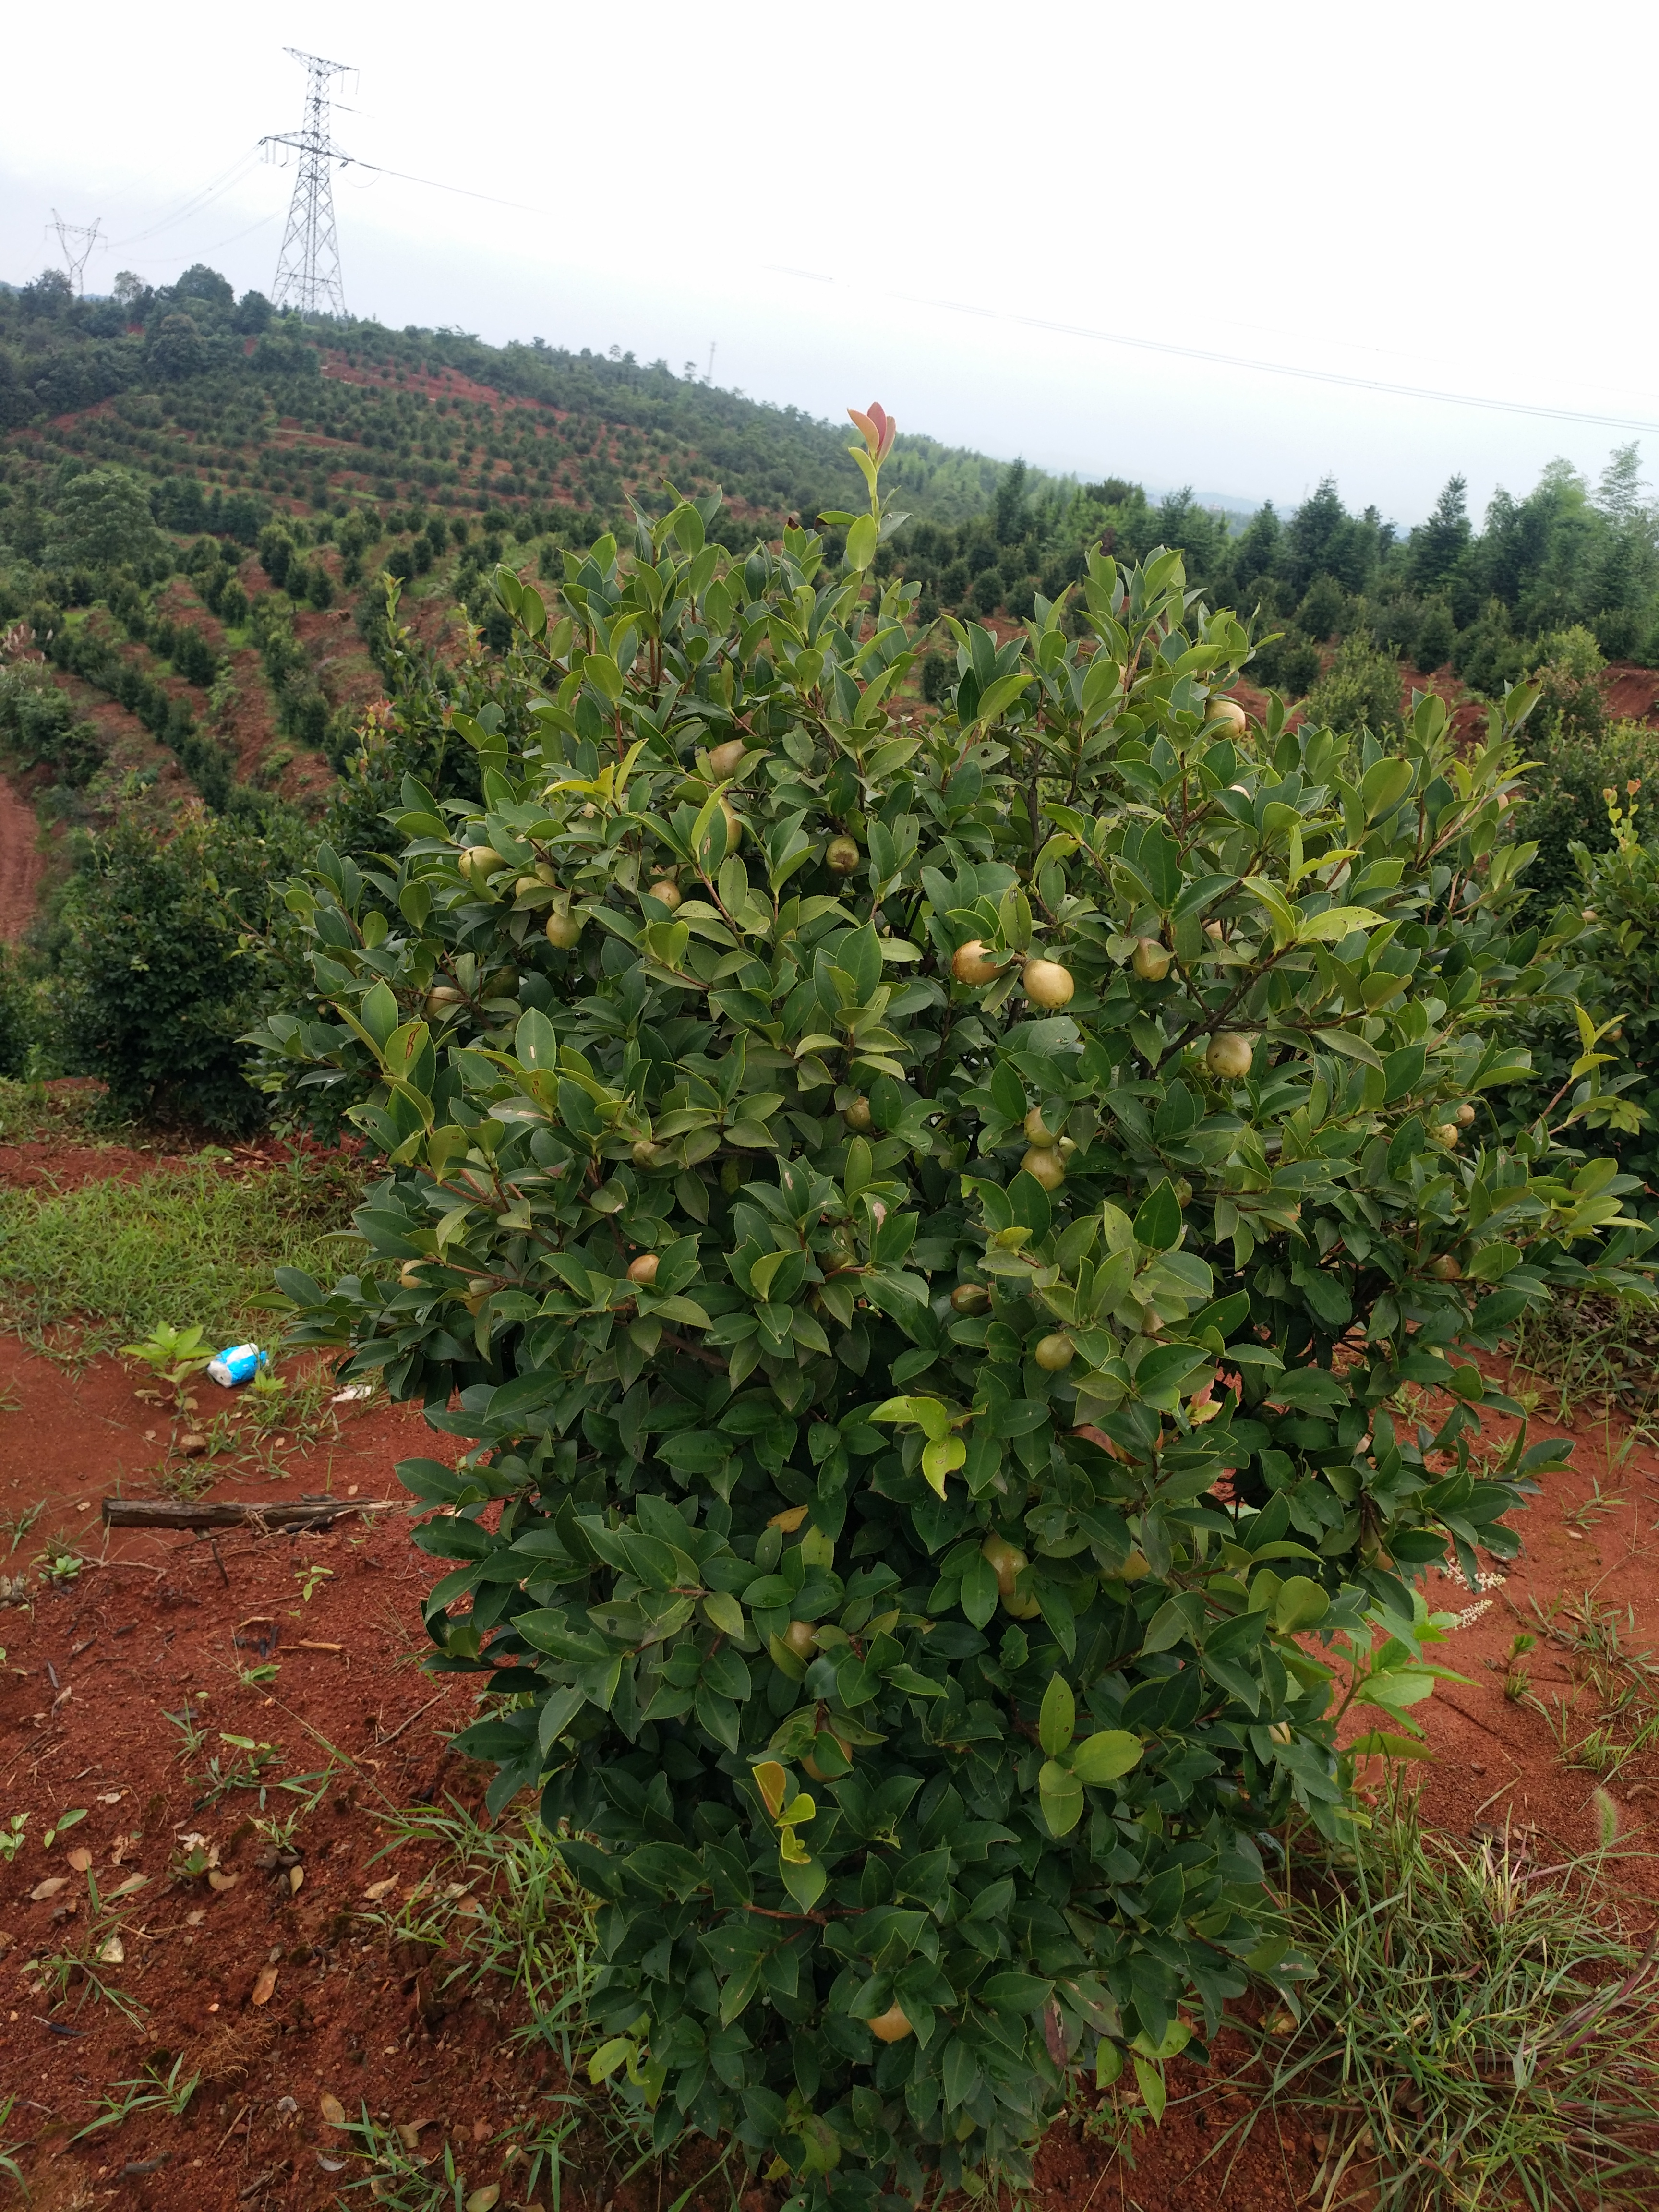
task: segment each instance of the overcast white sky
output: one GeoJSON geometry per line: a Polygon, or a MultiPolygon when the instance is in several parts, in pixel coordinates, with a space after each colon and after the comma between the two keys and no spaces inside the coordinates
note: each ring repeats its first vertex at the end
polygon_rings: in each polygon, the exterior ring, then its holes
{"type": "Polygon", "coordinates": [[[1523,491],[1558,453],[1594,475],[1632,430],[1404,398],[1107,343],[1095,331],[1381,382],[1659,423],[1649,121],[1659,10],[1626,0],[1570,10],[1530,0],[1333,0],[1166,8],[1059,0],[1041,9],[917,0],[844,10],[722,0],[577,9],[299,0],[278,11],[175,0],[146,9],[82,0],[70,27],[52,9],[23,11],[7,32],[5,140],[0,146],[0,276],[21,282],[58,255],[50,215],[103,224],[116,246],[88,266],[88,289],[106,290],[121,267],[161,283],[202,258],[246,287],[270,289],[294,172],[257,164],[185,220],[154,228],[251,154],[261,133],[297,128],[305,77],[283,41],[354,64],[334,136],[362,159],[531,205],[532,215],[347,169],[335,189],[349,306],[384,319],[708,363],[717,383],[829,416],[878,397],[906,428],[1047,466],[1291,502],[1330,472],[1348,501],[1413,521],[1456,468],[1480,507],[1498,482],[1523,491]]]}

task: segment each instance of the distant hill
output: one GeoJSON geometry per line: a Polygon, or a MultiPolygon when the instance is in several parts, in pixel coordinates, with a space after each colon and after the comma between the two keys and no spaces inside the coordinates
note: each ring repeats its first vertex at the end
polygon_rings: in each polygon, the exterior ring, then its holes
{"type": "MultiPolygon", "coordinates": [[[[76,300],[61,273],[0,289],[0,651],[34,672],[0,681],[0,749],[31,777],[52,818],[94,829],[114,811],[191,792],[214,807],[316,806],[386,680],[384,574],[403,580],[403,618],[440,650],[460,649],[469,617],[489,649],[501,630],[489,580],[498,561],[559,583],[566,552],[684,495],[723,497],[709,535],[736,553],[803,519],[863,503],[847,426],[753,400],[625,354],[518,343],[495,348],[459,329],[392,329],[362,319],[306,324],[198,264],[161,289],[118,278],[114,296],[76,300]]],[[[1372,510],[1350,514],[1329,481],[1285,515],[1227,495],[1148,491],[1125,477],[1082,483],[902,431],[885,478],[910,520],[878,554],[878,574],[901,565],[921,586],[917,616],[1017,623],[1078,582],[1091,546],[1135,561],[1161,544],[1182,549],[1191,583],[1281,635],[1253,663],[1252,677],[1300,697],[1328,670],[1334,648],[1387,659],[1396,693],[1400,657],[1492,692],[1577,623],[1609,655],[1659,662],[1659,524],[1640,496],[1634,448],[1615,456],[1596,491],[1560,463],[1524,501],[1500,492],[1477,532],[1455,477],[1408,541],[1372,510]]],[[[920,672],[925,696],[942,691],[952,646],[935,629],[920,672]]]]}

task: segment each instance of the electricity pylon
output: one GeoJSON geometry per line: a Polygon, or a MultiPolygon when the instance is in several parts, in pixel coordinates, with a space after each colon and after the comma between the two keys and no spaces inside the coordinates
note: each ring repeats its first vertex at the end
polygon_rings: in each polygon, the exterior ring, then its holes
{"type": "Polygon", "coordinates": [[[307,82],[304,119],[297,134],[272,134],[260,140],[263,147],[292,147],[300,154],[299,166],[273,289],[273,302],[277,307],[295,307],[304,314],[331,313],[343,317],[345,308],[331,187],[331,163],[347,159],[330,138],[330,82],[335,76],[347,74],[349,68],[290,47],[284,50],[307,67],[307,82]]]}
{"type": "Polygon", "coordinates": [[[70,281],[77,295],[83,295],[83,275],[86,264],[99,240],[101,218],[97,218],[89,227],[69,223],[53,208],[53,224],[68,269],[70,281]]]}

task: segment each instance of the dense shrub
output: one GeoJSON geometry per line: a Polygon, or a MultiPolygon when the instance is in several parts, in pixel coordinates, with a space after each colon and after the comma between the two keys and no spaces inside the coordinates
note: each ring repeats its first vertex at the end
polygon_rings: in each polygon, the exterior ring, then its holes
{"type": "Polygon", "coordinates": [[[233,783],[233,757],[227,747],[201,732],[185,700],[170,696],[166,689],[136,662],[122,655],[107,636],[88,623],[52,623],[44,617],[34,623],[35,635],[43,641],[48,659],[104,690],[137,716],[156,739],[173,750],[206,803],[221,811],[228,800],[233,783]]]}
{"type": "Polygon", "coordinates": [[[1592,855],[1611,851],[1615,841],[1602,793],[1612,787],[1622,799],[1632,781],[1642,786],[1659,777],[1659,733],[1640,724],[1620,722],[1591,741],[1565,738],[1538,745],[1522,791],[1516,832],[1538,848],[1523,880],[1534,913],[1543,917],[1565,900],[1585,903],[1584,884],[1574,847],[1580,844],[1592,855]]]}
{"type": "Polygon", "coordinates": [[[1526,657],[1523,643],[1512,634],[1508,608],[1496,598],[1489,600],[1482,615],[1456,635],[1450,656],[1455,672],[1470,688],[1494,699],[1521,676],[1526,657]]]}
{"type": "Polygon", "coordinates": [[[1471,1455],[1487,1385],[1462,1346],[1488,1343],[1553,1280],[1613,1282],[1640,1246],[1612,1166],[1464,1137],[1461,1112],[1526,1073],[1491,1024],[1498,1006],[1556,988],[1579,916],[1512,934],[1517,849],[1500,842],[1511,732],[1455,757],[1440,701],[1424,701],[1400,747],[1206,719],[1249,654],[1238,622],[1188,600],[1179,556],[1089,566],[1085,651],[1052,616],[1028,639],[961,628],[949,708],[919,730],[885,712],[909,658],[907,586],[868,590],[878,518],[852,523],[840,574],[806,530],[728,563],[705,540],[708,512],[684,504],[621,554],[608,537],[568,562],[562,616],[502,569],[512,651],[456,699],[403,657],[403,742],[477,762],[477,802],[404,781],[395,856],[361,866],[329,849],[289,902],[316,944],[314,992],[264,1031],[272,1081],[374,1087],[352,1115],[380,1156],[357,1268],[332,1291],[289,1273],[299,1340],[338,1346],[469,1449],[402,1468],[447,1573],[425,1608],[437,1667],[483,1674],[494,1709],[461,1742],[498,1765],[492,1807],[530,1789],[599,1905],[595,2055],[663,2148],[692,2127],[851,2205],[986,2167],[1018,2180],[1075,2066],[1133,2069],[1155,2110],[1166,2056],[1204,2043],[1252,1973],[1285,1975],[1264,1869],[1289,1819],[1347,1833],[1352,1768],[1336,1745],[1338,1654],[1370,1653],[1364,1694],[1389,1715],[1420,1692],[1413,1583],[1432,1565],[1516,1547],[1503,1518],[1556,1446],[1471,1455]],[[1449,1394],[1437,1431],[1390,1410],[1405,1382],[1449,1394]]]}
{"type": "Polygon", "coordinates": [[[1318,680],[1322,661],[1321,648],[1292,622],[1279,634],[1270,636],[1254,656],[1250,671],[1254,680],[1292,699],[1304,696],[1318,680]]]}
{"type": "Polygon", "coordinates": [[[1607,710],[1599,679],[1606,664],[1595,636],[1581,625],[1547,634],[1539,639],[1526,657],[1526,664],[1539,693],[1534,742],[1563,739],[1593,744],[1601,738],[1607,727],[1607,710]]]}
{"type": "Polygon", "coordinates": [[[1447,664],[1455,644],[1455,629],[1450,609],[1443,599],[1436,599],[1429,602],[1418,627],[1413,648],[1413,664],[1420,673],[1431,673],[1447,664]]]}
{"type": "Polygon", "coordinates": [[[1314,579],[1297,611],[1297,621],[1309,637],[1318,642],[1327,641],[1343,629],[1349,601],[1340,583],[1329,574],[1322,574],[1314,579]]]}
{"type": "Polygon", "coordinates": [[[0,1078],[18,1079],[28,1071],[32,1048],[40,1037],[43,1022],[38,992],[27,974],[22,957],[12,947],[0,942],[0,1078]]]}
{"type": "Polygon", "coordinates": [[[56,1048],[69,1073],[96,1075],[106,1081],[111,1109],[122,1117],[185,1122],[228,1133],[242,1133],[264,1120],[264,1101],[244,1074],[249,1052],[240,1038],[265,1010],[280,972],[263,935],[276,879],[292,865],[300,848],[295,828],[274,812],[263,830],[187,815],[168,833],[125,817],[92,845],[59,909],[55,953],[56,1048]]]}
{"type": "MultiPolygon", "coordinates": [[[[1577,824],[1594,832],[1595,843],[1572,837],[1568,849],[1587,926],[1573,948],[1577,960],[1571,1004],[1534,1006],[1516,1025],[1534,1060],[1533,1075],[1508,1101],[1510,1112],[1547,1116],[1560,1132],[1579,1126],[1599,1133],[1625,1170],[1646,1182],[1644,1198],[1632,1201],[1636,1211],[1652,1215],[1651,1195],[1659,1185],[1659,843],[1644,842],[1639,831],[1645,815],[1639,780],[1633,776],[1584,798],[1577,824]]],[[[1542,814],[1553,835],[1566,825],[1575,808],[1568,792],[1559,788],[1552,803],[1526,808],[1526,827],[1542,814]]],[[[1644,732],[1646,761],[1658,769],[1659,739],[1644,732]]],[[[1580,750],[1577,765],[1592,765],[1597,756],[1580,750]]]]}
{"type": "Polygon", "coordinates": [[[52,769],[53,781],[79,790],[89,781],[105,759],[105,744],[94,723],[76,716],[74,705],[36,663],[0,668],[0,744],[23,770],[43,765],[52,769]]]}
{"type": "Polygon", "coordinates": [[[1395,734],[1401,727],[1401,678],[1397,662],[1390,654],[1376,651],[1368,634],[1357,631],[1340,645],[1329,669],[1309,693],[1306,711],[1309,720],[1352,735],[1365,730],[1377,735],[1395,734]]]}

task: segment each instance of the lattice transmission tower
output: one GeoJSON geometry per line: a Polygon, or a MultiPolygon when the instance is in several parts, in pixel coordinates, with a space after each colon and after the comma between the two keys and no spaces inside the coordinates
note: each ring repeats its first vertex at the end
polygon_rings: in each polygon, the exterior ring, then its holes
{"type": "Polygon", "coordinates": [[[261,146],[293,148],[299,154],[299,166],[273,289],[274,306],[297,307],[302,313],[345,315],[345,307],[331,185],[331,165],[349,159],[333,144],[330,135],[331,82],[335,76],[348,74],[349,67],[290,47],[285,50],[307,68],[307,82],[303,124],[295,134],[271,134],[261,140],[261,146]]]}
{"type": "Polygon", "coordinates": [[[101,218],[97,219],[88,227],[67,222],[54,208],[52,211],[52,227],[55,230],[66,263],[70,281],[77,295],[82,295],[84,270],[93,251],[99,242],[101,218]]]}

